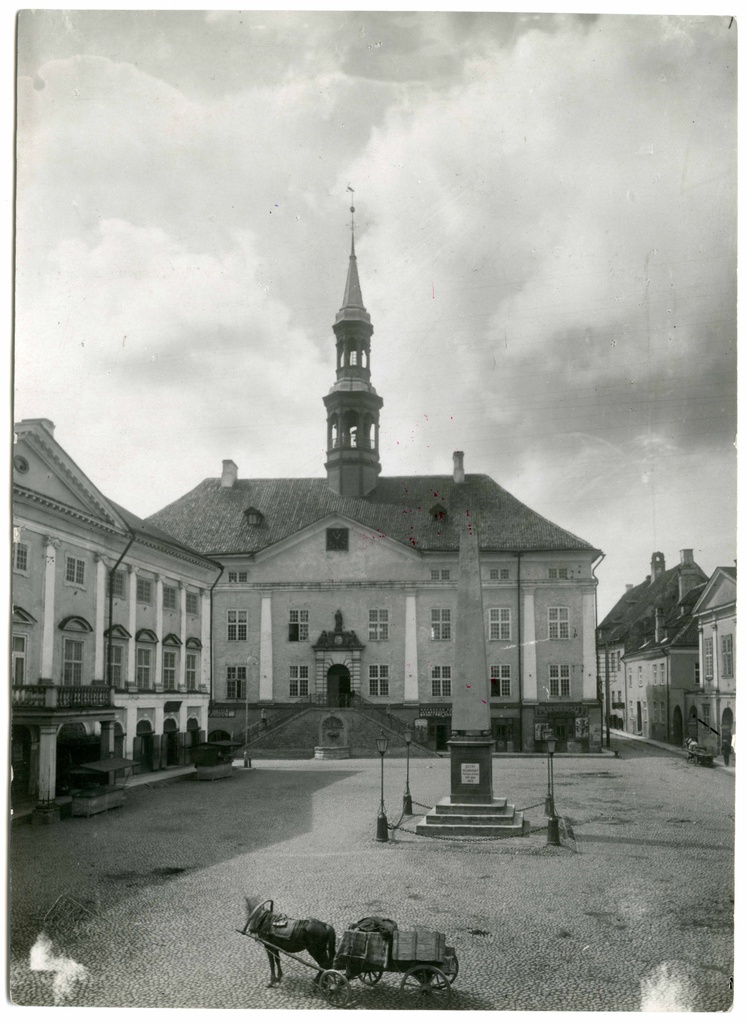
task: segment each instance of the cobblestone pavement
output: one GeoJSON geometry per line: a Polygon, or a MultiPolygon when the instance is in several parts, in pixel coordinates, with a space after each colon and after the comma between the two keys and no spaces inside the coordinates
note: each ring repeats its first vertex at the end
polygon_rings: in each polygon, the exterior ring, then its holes
{"type": "MultiPolygon", "coordinates": [[[[547,763],[538,759],[495,760],[493,790],[525,810],[533,832],[519,838],[468,843],[421,838],[412,831],[418,817],[405,819],[387,844],[374,840],[380,790],[380,764],[377,760],[265,762],[216,782],[188,780],[132,788],[124,808],[88,819],[71,819],[49,826],[16,825],[11,831],[10,983],[14,1003],[33,1005],[326,1009],[312,972],[286,958],[283,985],[269,990],[267,957],[261,947],[235,930],[244,924],[244,895],[274,898],[276,909],[294,917],[318,917],[341,931],[351,922],[369,913],[393,917],[403,929],[415,925],[442,930],[457,951],[461,967],[453,985],[451,1010],[727,1010],[732,1002],[733,774],[687,766],[682,756],[615,739],[621,758],[555,758],[555,797],[562,824],[562,847],[547,847],[543,810],[547,763]],[[50,939],[45,970],[30,970],[32,947],[36,966],[45,966],[37,940],[43,931],[50,939]]],[[[449,791],[449,760],[411,760],[411,793],[420,814],[449,791]]],[[[374,988],[352,982],[353,1009],[402,1010],[399,975],[387,973],[374,988]]],[[[398,821],[405,775],[405,760],[385,758],[385,802],[391,824],[398,821]]]]}

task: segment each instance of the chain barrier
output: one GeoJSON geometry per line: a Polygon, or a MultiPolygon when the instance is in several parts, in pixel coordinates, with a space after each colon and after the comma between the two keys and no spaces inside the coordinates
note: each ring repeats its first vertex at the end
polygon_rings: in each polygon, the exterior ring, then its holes
{"type": "MultiPolygon", "coordinates": [[[[490,842],[505,841],[548,831],[547,825],[525,829],[521,836],[496,836],[473,838],[462,836],[441,836],[437,835],[427,836],[422,836],[414,830],[400,824],[405,816],[402,810],[398,821],[394,824],[388,823],[388,829],[392,832],[401,831],[426,839],[437,839],[441,841],[468,843],[474,844],[490,842]]],[[[545,800],[538,803],[519,809],[522,813],[545,805],[545,800]]],[[[561,815],[559,819],[564,835],[568,838],[568,830],[561,815]]],[[[412,799],[412,805],[429,810],[431,805],[425,805],[412,799]]]]}

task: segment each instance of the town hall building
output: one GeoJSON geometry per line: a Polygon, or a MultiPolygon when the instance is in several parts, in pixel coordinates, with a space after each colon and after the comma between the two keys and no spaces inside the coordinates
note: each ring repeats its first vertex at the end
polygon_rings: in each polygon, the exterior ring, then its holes
{"type": "MultiPolygon", "coordinates": [[[[461,452],[454,453],[451,473],[392,477],[381,475],[379,427],[383,402],[372,381],[372,322],[363,302],[352,232],[352,244],[342,306],[335,317],[335,379],[324,400],[327,435],[325,476],[307,479],[257,479],[244,477],[233,459],[224,459],[220,477],[208,479],[148,519],[148,523],[225,568],[211,592],[212,671],[209,735],[241,741],[251,732],[295,708],[338,708],[390,716],[432,749],[445,749],[451,728],[451,702],[455,683],[459,526],[468,514],[478,526],[492,723],[496,751],[542,750],[542,734],[551,725],[563,750],[598,751],[601,747],[601,711],[596,672],[596,547],[533,512],[487,475],[466,473],[461,452]]],[[[300,723],[293,743],[309,754],[321,737],[300,723]]]]}

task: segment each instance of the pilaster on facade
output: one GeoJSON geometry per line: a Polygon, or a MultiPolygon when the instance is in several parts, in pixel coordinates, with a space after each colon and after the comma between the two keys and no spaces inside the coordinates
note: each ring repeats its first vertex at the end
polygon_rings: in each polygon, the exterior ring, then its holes
{"type": "Polygon", "coordinates": [[[127,690],[134,693],[137,689],[136,642],[135,638],[137,629],[137,581],[138,577],[137,570],[134,565],[129,564],[127,568],[129,580],[128,623],[128,631],[130,635],[128,642],[127,675],[127,690]]]}
{"type": "Polygon", "coordinates": [[[185,692],[186,688],[186,673],[187,651],[186,645],[187,637],[187,610],[186,606],[187,598],[187,591],[182,581],[178,581],[177,586],[180,604],[180,637],[183,645],[180,652],[178,668],[178,688],[180,692],[185,692]]]}
{"type": "Polygon", "coordinates": [[[201,690],[206,689],[211,676],[211,596],[209,590],[200,588],[201,613],[200,636],[202,646],[200,659],[201,671],[198,685],[201,690]]]}
{"type": "Polygon", "coordinates": [[[45,546],[44,569],[42,648],[41,669],[41,682],[51,683],[53,679],[54,663],[55,618],[56,557],[57,550],[61,545],[60,538],[52,536],[46,536],[44,542],[45,546]]]}
{"type": "Polygon", "coordinates": [[[272,637],[272,599],[270,593],[263,593],[261,597],[260,652],[259,677],[259,701],[273,701],[273,660],[272,637]]]}
{"type": "Polygon", "coordinates": [[[404,685],[404,702],[418,704],[419,695],[418,666],[417,624],[416,609],[416,591],[407,591],[406,596],[405,618],[404,685]]]}
{"type": "Polygon", "coordinates": [[[534,589],[524,587],[523,598],[523,627],[522,631],[523,655],[523,675],[521,695],[523,703],[538,701],[537,668],[535,614],[535,594],[534,589]]]}
{"type": "Polygon", "coordinates": [[[94,668],[94,684],[100,684],[104,678],[104,634],[106,626],[106,582],[108,567],[104,554],[95,553],[96,574],[95,597],[95,645],[94,668]]]}
{"type": "Polygon", "coordinates": [[[154,678],[154,688],[156,692],[163,692],[163,676],[162,672],[163,664],[162,648],[163,628],[163,576],[159,574],[155,575],[156,587],[156,632],[155,655],[154,678]]]}
{"type": "Polygon", "coordinates": [[[582,598],[582,629],[583,663],[582,696],[584,700],[596,700],[598,696],[596,664],[596,619],[595,592],[585,591],[582,598]]]}

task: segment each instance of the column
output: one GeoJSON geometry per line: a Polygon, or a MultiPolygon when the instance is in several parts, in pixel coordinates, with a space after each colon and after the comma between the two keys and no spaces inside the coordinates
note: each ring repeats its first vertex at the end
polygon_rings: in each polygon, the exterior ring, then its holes
{"type": "Polygon", "coordinates": [[[105,678],[104,663],[105,638],[104,633],[107,627],[106,616],[107,603],[106,590],[107,563],[102,553],[95,553],[96,575],[95,604],[95,641],[94,684],[101,685],[105,678]]]}
{"type": "Polygon", "coordinates": [[[114,721],[102,721],[100,724],[101,731],[100,740],[100,759],[106,759],[114,750],[114,721]]]}
{"type": "Polygon", "coordinates": [[[418,658],[416,616],[416,592],[406,592],[406,599],[404,690],[404,703],[418,703],[419,696],[418,681],[418,658]]]}
{"type": "Polygon", "coordinates": [[[157,639],[155,647],[154,688],[156,692],[163,692],[162,667],[162,645],[163,623],[163,577],[157,574],[156,579],[156,633],[157,639]]]}
{"type": "Polygon", "coordinates": [[[166,740],[163,729],[164,715],[163,704],[156,703],[154,717],[154,745],[153,770],[158,770],[166,766],[166,740]]]}
{"type": "Polygon", "coordinates": [[[534,591],[530,590],[523,594],[523,666],[522,697],[524,701],[538,701],[537,661],[536,653],[534,591]]]}
{"type": "Polygon", "coordinates": [[[582,613],[583,617],[582,630],[583,664],[582,696],[584,700],[595,700],[597,696],[595,632],[596,628],[595,609],[595,594],[591,592],[584,592],[582,602],[582,613]]]}
{"type": "Polygon", "coordinates": [[[186,599],[186,588],[181,580],[177,584],[180,602],[180,636],[183,645],[179,653],[178,678],[177,689],[183,692],[186,690],[186,664],[187,656],[186,642],[187,638],[186,634],[187,624],[186,599]]]}
{"type": "Polygon", "coordinates": [[[201,641],[202,645],[201,656],[201,670],[198,685],[201,690],[208,692],[211,668],[211,635],[210,631],[211,619],[211,595],[207,589],[201,589],[200,593],[201,601],[201,641]]]}
{"type": "MultiPolygon", "coordinates": [[[[131,692],[137,692],[137,678],[136,645],[135,637],[137,629],[137,571],[133,565],[127,565],[128,574],[129,600],[128,630],[130,634],[128,642],[127,674],[127,689],[131,692]]],[[[132,738],[128,737],[128,743],[132,745],[132,738]]]]}
{"type": "Polygon", "coordinates": [[[271,594],[262,594],[261,601],[260,646],[259,684],[259,701],[273,701],[273,670],[271,594]]]}
{"type": "Polygon", "coordinates": [[[128,759],[133,759],[133,754],[134,741],[136,734],[138,709],[136,704],[129,704],[126,706],[125,739],[123,756],[128,759]]]}
{"type": "Polygon", "coordinates": [[[57,725],[40,725],[39,730],[40,734],[39,757],[39,785],[38,800],[40,805],[46,805],[54,802],[56,789],[56,759],[57,725]]]}
{"type": "Polygon", "coordinates": [[[56,549],[61,545],[58,537],[46,536],[45,542],[44,580],[43,585],[43,623],[41,669],[41,682],[53,683],[55,620],[56,549]]]}

